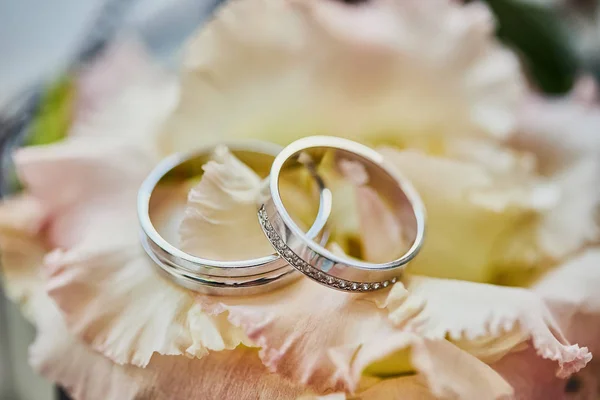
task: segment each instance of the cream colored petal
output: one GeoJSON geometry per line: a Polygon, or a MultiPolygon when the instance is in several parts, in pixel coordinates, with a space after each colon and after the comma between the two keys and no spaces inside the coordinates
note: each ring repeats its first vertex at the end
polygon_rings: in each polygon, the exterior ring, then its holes
{"type": "Polygon", "coordinates": [[[352,397],[347,397],[351,400],[392,400],[396,399],[417,400],[433,400],[439,398],[434,396],[428,388],[426,380],[421,376],[417,375],[395,378],[385,379],[366,390],[352,397]]]}
{"type": "Polygon", "coordinates": [[[226,148],[220,147],[215,151],[214,160],[203,166],[204,173],[200,182],[189,192],[184,217],[179,229],[180,247],[186,252],[208,259],[228,261],[262,257],[273,253],[273,249],[263,234],[257,219],[256,212],[261,196],[261,180],[258,175],[229,152],[226,148]]]}
{"type": "Polygon", "coordinates": [[[582,244],[593,240],[597,233],[597,225],[591,216],[596,208],[599,191],[595,181],[600,177],[600,166],[596,160],[588,156],[551,178],[537,175],[531,156],[489,143],[472,141],[451,141],[449,145],[449,154],[456,158],[444,158],[428,156],[415,152],[400,152],[387,148],[381,150],[385,157],[413,182],[423,199],[428,213],[427,239],[419,257],[409,265],[413,272],[432,276],[488,282],[522,283],[544,270],[547,266],[579,248],[582,244]]]}
{"type": "Polygon", "coordinates": [[[261,138],[285,144],[296,138],[317,133],[343,136],[371,142],[392,141],[399,144],[418,135],[474,135],[482,133],[502,137],[514,126],[515,114],[523,85],[517,61],[513,54],[501,48],[493,37],[493,24],[490,12],[481,4],[465,6],[441,0],[424,2],[416,1],[378,0],[358,6],[335,2],[280,0],[251,0],[227,4],[189,43],[182,73],[182,99],[175,114],[164,131],[164,143],[170,149],[187,149],[224,138],[261,138]]]}
{"type": "Polygon", "coordinates": [[[492,369],[476,358],[444,340],[424,340],[415,342],[412,348],[412,361],[416,368],[425,375],[431,392],[438,398],[455,398],[476,400],[485,398],[494,399],[508,399],[513,393],[512,387],[492,369]]]}
{"type": "Polygon", "coordinates": [[[5,197],[0,206],[0,231],[26,234],[32,236],[37,235],[41,230],[47,218],[46,208],[35,198],[26,194],[23,194],[12,197],[5,197]]]}
{"type": "Polygon", "coordinates": [[[330,394],[323,395],[319,395],[313,394],[303,395],[297,398],[296,400],[346,400],[347,398],[346,394],[344,393],[332,393],[330,394]]]}
{"type": "Polygon", "coordinates": [[[28,319],[32,319],[35,297],[44,290],[40,274],[40,268],[47,249],[42,240],[37,236],[40,232],[44,222],[47,216],[42,205],[30,196],[23,195],[3,200],[0,204],[0,264],[2,275],[2,283],[6,296],[19,305],[24,314],[28,319]]]}
{"type": "MultiPolygon", "coordinates": [[[[370,365],[365,372],[370,373],[379,373],[383,376],[391,376],[400,374],[391,374],[390,366],[401,363],[405,357],[412,367],[412,371],[417,371],[420,375],[419,382],[426,382],[427,387],[431,394],[439,398],[480,399],[478,398],[503,399],[512,393],[511,387],[496,373],[486,364],[472,355],[444,339],[427,339],[419,335],[410,334],[404,329],[405,334],[402,338],[408,346],[397,352],[390,354],[370,365]]],[[[374,342],[367,344],[364,354],[374,353],[382,355],[379,350],[389,346],[389,342],[374,342]]],[[[354,363],[358,364],[359,360],[354,363]]]]}
{"type": "Polygon", "coordinates": [[[490,207],[490,202],[483,202],[475,195],[493,191],[500,192],[494,175],[477,163],[431,156],[415,151],[399,151],[389,148],[384,148],[380,150],[388,162],[411,181],[421,196],[427,212],[427,236],[421,251],[408,267],[410,272],[438,277],[485,282],[491,282],[495,277],[494,252],[503,234],[509,229],[513,228],[526,215],[510,197],[495,197],[494,207],[490,207]]]}
{"type": "Polygon", "coordinates": [[[324,395],[303,395],[296,400],[393,400],[397,399],[410,400],[432,400],[437,399],[428,389],[425,380],[419,375],[396,378],[384,379],[383,380],[375,379],[377,382],[370,385],[370,387],[353,395],[348,395],[342,392],[333,393],[324,395]]]}
{"type": "Polygon", "coordinates": [[[213,353],[202,359],[191,359],[181,356],[154,356],[146,368],[118,365],[87,347],[84,343],[71,336],[63,322],[60,313],[47,302],[46,307],[40,308],[37,321],[39,329],[38,336],[30,351],[30,363],[45,377],[61,385],[77,400],[127,400],[139,399],[152,400],[175,399],[203,399],[210,400],[233,399],[248,400],[253,399],[276,400],[293,399],[305,389],[268,372],[259,359],[255,350],[245,348],[213,353]]]}
{"type": "Polygon", "coordinates": [[[568,166],[549,175],[540,175],[540,168],[544,169],[545,160],[532,151],[543,153],[543,149],[516,149],[488,141],[462,140],[454,140],[448,143],[447,150],[448,155],[479,164],[481,168],[494,177],[494,186],[469,195],[471,200],[483,206],[501,210],[508,204],[531,213],[504,234],[497,247],[496,256],[499,271],[512,280],[504,283],[518,282],[518,275],[527,278],[527,269],[535,274],[544,268],[555,263],[597,237],[599,228],[592,217],[599,201],[600,190],[598,190],[600,175],[600,157],[596,158],[589,156],[571,162],[568,166]]]}
{"type": "Polygon", "coordinates": [[[587,155],[599,156],[600,150],[600,138],[597,133],[600,126],[600,107],[596,104],[581,100],[574,96],[552,99],[530,95],[527,99],[518,120],[518,130],[511,139],[511,144],[517,148],[527,150],[536,155],[539,161],[541,170],[545,175],[551,175],[566,166],[573,161],[587,155]]]}
{"type": "Polygon", "coordinates": [[[573,163],[567,168],[552,176],[552,180],[560,189],[560,200],[556,207],[544,213],[537,230],[537,238],[539,245],[543,251],[551,256],[556,260],[561,260],[566,256],[577,251],[587,244],[596,243],[600,240],[600,225],[597,219],[598,211],[600,204],[600,152],[597,157],[585,157],[573,163]]]}
{"type": "Polygon", "coordinates": [[[525,106],[519,120],[519,131],[512,139],[511,144],[518,148],[527,150],[538,156],[540,172],[560,189],[560,200],[557,206],[545,213],[535,232],[538,246],[556,260],[560,261],[564,257],[577,251],[584,245],[600,241],[600,228],[596,216],[600,199],[600,138],[597,133],[600,128],[600,107],[575,95],[553,100],[539,98],[531,96],[525,106]]]}
{"type": "Polygon", "coordinates": [[[27,319],[31,319],[31,302],[37,291],[44,292],[44,287],[40,283],[38,277],[40,270],[41,261],[46,252],[46,247],[35,238],[17,234],[13,234],[2,232],[0,234],[0,248],[2,251],[1,263],[2,261],[2,285],[6,296],[20,306],[22,312],[27,319]]]}
{"type": "Polygon", "coordinates": [[[356,400],[391,400],[395,399],[418,400],[433,400],[438,398],[431,393],[426,384],[421,377],[405,377],[401,378],[387,379],[356,396],[356,400]]]}
{"type": "Polygon", "coordinates": [[[358,208],[360,204],[357,197],[357,186],[336,172],[328,171],[326,167],[323,171],[318,171],[332,194],[332,203],[331,212],[328,223],[332,231],[331,240],[336,241],[346,253],[350,253],[355,254],[357,250],[351,248],[360,243],[360,236],[361,222],[358,208]]]}
{"type": "Polygon", "coordinates": [[[558,365],[557,376],[562,377],[568,376],[580,370],[592,359],[586,347],[571,345],[563,335],[553,315],[539,296],[530,290],[458,281],[418,277],[411,277],[405,288],[400,282],[394,286],[385,300],[379,305],[388,309],[390,318],[396,325],[429,338],[448,338],[456,342],[468,351],[487,361],[493,361],[503,356],[518,344],[531,339],[538,355],[543,358],[556,361],[558,365]],[[477,342],[483,338],[492,338],[497,340],[477,342]]]}
{"type": "MultiPolygon", "coordinates": [[[[539,246],[538,231],[543,217],[561,205],[562,189],[557,183],[539,174],[536,156],[532,153],[509,147],[504,143],[478,139],[456,139],[445,141],[444,155],[479,168],[481,172],[490,178],[491,184],[472,188],[467,195],[468,201],[479,207],[505,215],[509,218],[511,223],[506,225],[496,238],[492,250],[488,256],[487,266],[494,266],[495,275],[490,282],[508,285],[526,286],[553,263],[553,253],[539,246]]],[[[559,230],[554,232],[561,236],[559,230]]]]}
{"type": "Polygon", "coordinates": [[[458,140],[446,141],[445,155],[476,164],[494,179],[494,187],[477,190],[468,198],[479,205],[501,212],[510,206],[538,213],[549,211],[558,205],[561,193],[558,185],[539,175],[537,169],[538,165],[536,157],[532,153],[517,151],[501,143],[497,143],[486,140],[458,140]]]}
{"type": "Polygon", "coordinates": [[[440,351],[436,348],[439,359],[435,355],[436,360],[432,361],[426,355],[424,363],[431,373],[442,372],[436,377],[440,381],[437,385],[438,395],[434,394],[428,387],[427,380],[423,375],[413,375],[394,378],[380,379],[365,390],[360,391],[353,395],[346,395],[342,393],[335,393],[321,396],[315,395],[302,396],[297,400],[419,400],[452,399],[458,398],[478,400],[483,398],[488,399],[508,399],[512,391],[509,385],[489,367],[473,358],[463,354],[457,357],[451,357],[457,354],[449,354],[447,350],[440,351]],[[448,373],[447,365],[444,365],[441,371],[436,371],[436,366],[438,362],[451,363],[456,371],[460,371],[464,375],[458,376],[448,373]],[[465,375],[470,379],[464,380],[465,375]]]}

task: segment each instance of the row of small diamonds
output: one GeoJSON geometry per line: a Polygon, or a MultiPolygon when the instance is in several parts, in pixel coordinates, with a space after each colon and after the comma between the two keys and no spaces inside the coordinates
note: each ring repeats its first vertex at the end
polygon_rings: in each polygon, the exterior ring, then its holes
{"type": "Polygon", "coordinates": [[[385,288],[397,281],[397,277],[382,282],[368,283],[355,282],[336,278],[321,271],[307,263],[289,248],[275,231],[269,220],[264,205],[259,210],[259,220],[266,235],[278,253],[291,265],[299,271],[304,273],[313,279],[330,286],[333,286],[342,290],[359,292],[372,291],[385,288]]]}

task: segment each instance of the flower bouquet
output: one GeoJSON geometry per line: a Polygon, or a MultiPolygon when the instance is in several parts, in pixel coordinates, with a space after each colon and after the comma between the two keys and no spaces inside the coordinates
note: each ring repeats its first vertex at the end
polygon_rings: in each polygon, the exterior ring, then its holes
{"type": "MultiPolygon", "coordinates": [[[[0,205],[0,242],[5,290],[37,328],[37,337],[30,350],[30,362],[40,374],[64,387],[74,399],[539,399],[596,398],[599,370],[591,356],[600,349],[600,260],[598,213],[600,194],[600,115],[594,79],[581,76],[564,95],[548,97],[521,53],[496,39],[494,16],[485,4],[434,0],[375,0],[353,4],[327,0],[238,0],[227,3],[187,42],[178,74],[162,70],[133,39],[116,43],[72,81],[67,125],[44,139],[14,151],[13,158],[21,191],[5,198],[0,205]],[[327,288],[304,276],[283,287],[263,293],[236,296],[201,294],[165,279],[141,245],[136,201],[141,183],[164,156],[230,141],[257,139],[283,145],[316,134],[344,137],[374,148],[388,166],[411,181],[428,214],[425,242],[399,279],[381,290],[353,293],[327,288]]],[[[263,195],[263,178],[224,147],[202,166],[202,175],[166,189],[149,210],[163,236],[189,254],[225,261],[257,257],[274,252],[256,220],[256,207],[263,195]]],[[[403,244],[403,228],[363,181],[348,185],[332,184],[334,226],[327,247],[333,251],[376,263],[393,259],[403,244]]],[[[297,194],[288,205],[302,217],[313,215],[314,201],[297,194]]]]}

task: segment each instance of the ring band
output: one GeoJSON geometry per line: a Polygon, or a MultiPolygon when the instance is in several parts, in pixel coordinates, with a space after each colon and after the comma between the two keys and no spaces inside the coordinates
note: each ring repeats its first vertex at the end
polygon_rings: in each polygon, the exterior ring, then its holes
{"type": "Polygon", "coordinates": [[[342,138],[322,136],[312,136],[295,141],[281,151],[273,162],[269,179],[271,198],[261,206],[258,213],[259,221],[264,232],[276,251],[291,265],[314,281],[335,289],[353,292],[364,292],[382,289],[395,282],[400,276],[406,264],[417,255],[423,243],[425,227],[425,210],[419,195],[409,182],[396,171],[388,167],[379,153],[361,144],[342,138]],[[363,165],[368,176],[369,185],[385,198],[392,207],[411,246],[404,255],[392,261],[384,263],[372,263],[336,255],[311,239],[297,226],[284,207],[279,190],[279,177],[282,169],[299,160],[301,154],[318,153],[324,149],[328,149],[334,152],[335,159],[357,162],[363,165]]]}
{"type": "MultiPolygon", "coordinates": [[[[167,178],[183,175],[187,177],[201,175],[203,165],[211,159],[215,146],[211,146],[189,154],[177,153],[161,161],[151,172],[142,184],[138,193],[138,216],[141,228],[140,238],[143,248],[165,276],[181,286],[203,293],[222,295],[247,295],[274,289],[290,282],[300,276],[286,261],[281,259],[277,253],[258,258],[238,261],[217,261],[194,256],[181,250],[162,237],[152,222],[150,211],[156,187],[167,178]]],[[[282,148],[272,143],[253,141],[248,142],[225,144],[234,155],[260,175],[267,176],[272,161],[282,148]]],[[[319,237],[324,228],[331,211],[331,196],[319,177],[313,174],[319,190],[319,207],[316,218],[307,235],[312,238],[319,237]]]]}

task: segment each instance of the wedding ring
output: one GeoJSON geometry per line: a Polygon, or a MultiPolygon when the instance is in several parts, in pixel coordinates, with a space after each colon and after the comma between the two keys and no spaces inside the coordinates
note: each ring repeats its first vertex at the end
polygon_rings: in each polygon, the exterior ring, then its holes
{"type": "MultiPolygon", "coordinates": [[[[197,177],[203,173],[202,166],[211,159],[215,145],[189,154],[177,153],[161,161],[150,173],[141,186],[138,195],[138,216],[141,228],[141,244],[154,263],[165,276],[181,286],[203,293],[221,295],[247,295],[274,289],[288,283],[301,276],[284,260],[276,253],[259,258],[236,261],[221,261],[206,259],[186,253],[162,237],[154,225],[150,213],[153,202],[157,201],[156,188],[166,182],[197,177]]],[[[272,161],[282,148],[269,142],[248,142],[225,144],[231,153],[263,177],[267,177],[272,161]]],[[[320,178],[313,174],[319,193],[319,207],[316,218],[307,235],[312,239],[321,237],[331,209],[331,197],[320,178]]]]}
{"type": "Polygon", "coordinates": [[[353,292],[368,292],[385,288],[399,279],[406,264],[417,255],[423,243],[425,226],[425,209],[418,194],[409,181],[387,165],[379,153],[361,144],[343,138],[320,136],[312,136],[295,141],[281,151],[275,159],[272,165],[269,179],[271,198],[259,208],[258,218],[265,234],[279,255],[287,261],[290,265],[316,282],[338,290],[353,292]],[[409,245],[408,250],[397,259],[384,263],[373,263],[335,254],[307,236],[291,218],[282,201],[279,186],[279,178],[282,170],[293,165],[306,156],[312,159],[322,157],[325,150],[333,152],[334,165],[344,161],[356,162],[363,166],[368,178],[367,182],[390,206],[402,229],[404,238],[409,245]]]}

